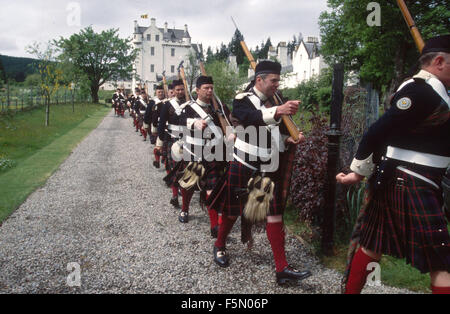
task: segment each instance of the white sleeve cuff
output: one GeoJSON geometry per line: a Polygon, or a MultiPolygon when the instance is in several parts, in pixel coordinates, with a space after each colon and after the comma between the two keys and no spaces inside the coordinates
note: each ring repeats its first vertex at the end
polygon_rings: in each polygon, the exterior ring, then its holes
{"type": "Polygon", "coordinates": [[[373,162],[373,154],[371,154],[367,159],[363,160],[361,160],[353,159],[352,163],[350,167],[351,171],[352,171],[360,175],[367,177],[371,176],[374,171],[375,167],[375,165],[373,162]]]}
{"type": "Polygon", "coordinates": [[[263,115],[263,119],[264,121],[267,125],[280,123],[275,118],[277,107],[274,107],[270,108],[265,108],[261,109],[263,115]]]}

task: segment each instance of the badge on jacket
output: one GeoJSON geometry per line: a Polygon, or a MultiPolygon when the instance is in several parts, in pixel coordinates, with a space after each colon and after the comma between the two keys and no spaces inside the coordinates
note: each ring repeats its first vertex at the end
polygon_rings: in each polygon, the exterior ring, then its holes
{"type": "Polygon", "coordinates": [[[411,98],[405,97],[397,101],[397,105],[398,109],[402,110],[406,110],[410,108],[412,104],[411,98]]]}

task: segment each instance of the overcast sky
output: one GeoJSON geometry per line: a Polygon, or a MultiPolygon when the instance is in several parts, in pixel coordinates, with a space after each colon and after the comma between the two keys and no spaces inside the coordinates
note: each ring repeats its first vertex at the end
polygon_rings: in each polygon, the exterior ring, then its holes
{"type": "Polygon", "coordinates": [[[202,43],[205,50],[209,46],[216,47],[222,42],[226,44],[231,40],[235,29],[230,17],[234,17],[249,46],[254,48],[270,36],[273,44],[283,41],[289,41],[300,32],[305,36],[319,36],[318,18],[321,12],[327,9],[326,0],[188,0],[184,1],[174,0],[130,0],[86,0],[76,1],[54,0],[0,0],[0,54],[15,56],[30,57],[25,48],[35,41],[44,42],[61,37],[68,37],[91,24],[96,32],[111,28],[119,28],[121,38],[132,37],[135,19],[142,26],[149,26],[151,17],[156,18],[157,27],[163,27],[164,21],[171,27],[182,29],[187,23],[193,43],[202,43]],[[142,14],[149,14],[149,20],[139,19],[142,14]]]}

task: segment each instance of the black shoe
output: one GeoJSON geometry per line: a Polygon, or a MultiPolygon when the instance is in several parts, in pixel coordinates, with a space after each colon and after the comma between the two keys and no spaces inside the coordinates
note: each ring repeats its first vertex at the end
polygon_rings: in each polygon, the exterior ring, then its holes
{"type": "Polygon", "coordinates": [[[181,211],[179,215],[179,221],[182,223],[188,223],[188,216],[189,216],[188,212],[181,211]]]}
{"type": "Polygon", "coordinates": [[[170,199],[170,204],[174,206],[175,208],[179,208],[179,206],[178,197],[176,196],[174,197],[172,197],[171,201],[170,199]]]}
{"type": "Polygon", "coordinates": [[[154,167],[159,169],[160,167],[160,162],[156,161],[153,162],[154,167]]]}
{"type": "Polygon", "coordinates": [[[219,225],[215,226],[215,227],[211,229],[211,234],[212,238],[217,238],[218,236],[219,229],[219,225]]]}
{"type": "Polygon", "coordinates": [[[311,276],[311,272],[309,270],[303,271],[296,270],[289,266],[288,266],[281,272],[277,272],[276,274],[276,278],[278,285],[283,285],[291,282],[298,283],[298,282],[311,276]]]}
{"type": "Polygon", "coordinates": [[[214,255],[214,262],[220,266],[221,267],[228,267],[229,265],[228,257],[227,257],[225,249],[220,249],[215,246],[214,247],[213,253],[214,255]]]}

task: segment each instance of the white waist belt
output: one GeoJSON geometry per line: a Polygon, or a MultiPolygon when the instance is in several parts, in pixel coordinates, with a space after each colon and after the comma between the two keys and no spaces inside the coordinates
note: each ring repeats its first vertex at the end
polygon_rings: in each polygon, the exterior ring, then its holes
{"type": "Polygon", "coordinates": [[[439,168],[447,168],[450,163],[450,157],[448,157],[419,152],[408,150],[390,146],[388,146],[387,150],[386,157],[398,160],[400,160],[415,164],[432,167],[439,168]]]}
{"type": "Polygon", "coordinates": [[[167,127],[169,130],[182,132],[183,131],[183,127],[178,125],[167,124],[169,125],[167,127]]]}

